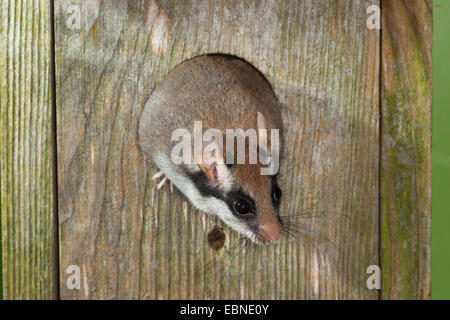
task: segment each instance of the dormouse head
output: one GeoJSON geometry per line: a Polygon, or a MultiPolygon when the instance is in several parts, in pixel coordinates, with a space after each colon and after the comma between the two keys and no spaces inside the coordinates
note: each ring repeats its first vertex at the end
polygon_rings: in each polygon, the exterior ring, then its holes
{"type": "MultiPolygon", "coordinates": [[[[245,163],[240,163],[236,161],[230,162],[226,151],[215,140],[203,143],[203,150],[201,154],[194,155],[200,169],[197,173],[192,176],[197,187],[204,196],[197,205],[203,210],[216,215],[232,228],[255,242],[267,244],[279,242],[281,232],[281,221],[279,215],[279,210],[282,193],[277,181],[278,169],[274,172],[264,173],[264,169],[267,169],[267,165],[263,164],[258,156],[256,163],[249,161],[249,149],[245,153],[245,163]]],[[[270,156],[271,144],[271,139],[259,136],[266,128],[264,116],[258,112],[257,119],[258,133],[257,152],[270,156]]],[[[250,146],[249,139],[246,139],[246,146],[250,146]]]]}

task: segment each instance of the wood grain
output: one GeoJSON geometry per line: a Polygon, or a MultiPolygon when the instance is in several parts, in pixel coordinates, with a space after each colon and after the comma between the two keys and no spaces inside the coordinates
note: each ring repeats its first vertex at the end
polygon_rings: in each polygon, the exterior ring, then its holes
{"type": "Polygon", "coordinates": [[[1,225],[1,246],[3,270],[3,298],[8,299],[53,299],[56,295],[54,288],[54,256],[53,249],[56,244],[53,238],[53,190],[51,116],[52,97],[51,84],[51,40],[50,1],[1,1],[0,16],[1,29],[0,42],[0,178],[1,198],[0,203],[1,225]]]}
{"type": "Polygon", "coordinates": [[[423,0],[412,1],[382,0],[383,22],[382,45],[382,144],[381,180],[382,214],[382,254],[383,286],[382,297],[386,299],[430,299],[431,295],[430,245],[431,219],[431,141],[432,67],[431,49],[432,43],[432,2],[423,0]]]}
{"type": "MultiPolygon", "coordinates": [[[[379,32],[366,29],[366,1],[94,1],[85,2],[57,0],[55,9],[58,128],[58,164],[61,265],[61,297],[65,299],[162,298],[212,298],[305,299],[338,298],[375,299],[379,293],[366,289],[366,267],[378,263],[379,73],[379,32]],[[302,210],[327,212],[301,222],[320,231],[324,235],[317,238],[314,234],[300,233],[301,240],[283,239],[279,245],[268,247],[250,245],[229,255],[226,250],[216,253],[207,245],[206,235],[220,221],[195,210],[178,193],[171,195],[166,189],[158,193],[149,177],[156,171],[150,163],[145,164],[137,144],[136,130],[140,113],[152,90],[167,72],[183,60],[203,53],[223,53],[236,55],[249,61],[266,75],[285,107],[284,114],[288,145],[284,159],[282,185],[285,194],[282,212],[288,214],[302,210]],[[65,287],[67,276],[64,272],[69,265],[79,265],[83,274],[82,290],[70,290],[65,287]],[[79,3],[82,20],[80,31],[67,28],[67,5],[79,3]],[[315,241],[306,241],[312,235],[315,241]]],[[[227,248],[231,246],[239,236],[224,226],[227,248]]]]}

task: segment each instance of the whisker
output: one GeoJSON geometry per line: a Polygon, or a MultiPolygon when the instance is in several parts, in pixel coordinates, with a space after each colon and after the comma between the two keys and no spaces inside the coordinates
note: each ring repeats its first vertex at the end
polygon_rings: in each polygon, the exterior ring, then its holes
{"type": "MultiPolygon", "coordinates": [[[[251,244],[252,246],[252,240],[247,237],[246,236],[244,247],[243,249],[244,253],[243,260],[246,261],[247,261],[247,256],[250,250],[249,251],[251,244]]],[[[241,275],[244,269],[245,263],[242,263],[239,271],[238,274],[241,275]]],[[[252,237],[255,235],[251,234],[250,233],[250,237],[252,237]]]]}
{"type": "Polygon", "coordinates": [[[293,229],[291,230],[286,230],[285,228],[284,232],[293,239],[297,241],[299,241],[305,244],[306,245],[312,245],[312,247],[316,248],[321,255],[325,257],[326,254],[325,250],[321,247],[320,242],[316,241],[318,240],[314,238],[313,237],[306,233],[302,233],[301,235],[293,233],[293,229]]]}
{"type": "Polygon", "coordinates": [[[339,211],[331,210],[301,210],[299,211],[282,215],[279,217],[282,219],[290,219],[299,217],[300,218],[336,218],[347,218],[350,216],[347,214],[339,211]]]}
{"type": "MultiPolygon", "coordinates": [[[[226,258],[231,256],[235,249],[239,247],[242,243],[244,239],[243,240],[244,236],[239,236],[239,238],[233,241],[229,248],[227,248],[221,252],[205,263],[204,268],[210,270],[214,268],[210,267],[225,260],[226,258]]],[[[215,271],[210,274],[206,274],[204,275],[205,279],[208,279],[217,274],[218,270],[216,271],[215,271]]]]}
{"type": "Polygon", "coordinates": [[[305,241],[305,240],[309,241],[312,245],[321,251],[325,248],[325,249],[330,245],[333,251],[338,254],[336,258],[340,256],[345,257],[345,253],[339,245],[338,245],[326,235],[315,228],[313,226],[299,223],[294,225],[291,223],[289,224],[284,224],[282,227],[282,231],[290,237],[296,240],[305,241]]]}
{"type": "MultiPolygon", "coordinates": [[[[242,252],[244,252],[244,256],[243,260],[245,261],[245,257],[248,252],[248,247],[251,242],[252,241],[248,238],[252,236],[252,234],[251,233],[247,233],[242,236],[241,237],[242,240],[240,244],[234,252],[229,252],[229,262],[225,268],[227,269],[234,264],[236,258],[241,255],[242,252]]],[[[243,268],[244,267],[244,263],[242,263],[240,269],[239,269],[237,274],[241,276],[243,268]]],[[[221,279],[222,280],[225,273],[223,273],[221,279]]]]}
{"type": "MultiPolygon", "coordinates": [[[[248,237],[253,237],[253,233],[249,232],[248,233],[240,235],[238,239],[234,241],[230,247],[223,251],[220,255],[216,256],[210,261],[206,264],[215,264],[223,262],[219,278],[221,282],[226,273],[229,269],[234,263],[236,258],[244,251],[244,258],[247,253],[248,249],[252,242],[248,237]]],[[[209,275],[205,275],[205,279],[209,279],[212,276],[217,274],[220,271],[219,270],[209,275]]],[[[237,273],[241,274],[242,270],[237,273]]]]}

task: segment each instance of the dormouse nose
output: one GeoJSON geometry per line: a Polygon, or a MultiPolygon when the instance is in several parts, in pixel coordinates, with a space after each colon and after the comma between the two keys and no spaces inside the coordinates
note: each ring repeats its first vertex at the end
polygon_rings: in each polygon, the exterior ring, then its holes
{"type": "Polygon", "coordinates": [[[260,238],[263,243],[275,243],[279,241],[281,234],[281,227],[279,223],[270,223],[272,224],[267,224],[260,226],[260,238]]]}

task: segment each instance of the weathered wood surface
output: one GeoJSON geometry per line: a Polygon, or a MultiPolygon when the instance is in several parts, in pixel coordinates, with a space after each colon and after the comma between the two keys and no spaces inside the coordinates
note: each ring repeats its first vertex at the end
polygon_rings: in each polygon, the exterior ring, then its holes
{"type": "Polygon", "coordinates": [[[56,244],[53,238],[53,218],[51,108],[51,44],[50,1],[8,1],[1,1],[0,16],[1,32],[0,41],[0,178],[1,198],[0,202],[1,226],[1,241],[3,284],[3,298],[8,299],[50,299],[55,297],[54,282],[53,250],[56,244]]]}
{"type": "MultiPolygon", "coordinates": [[[[378,293],[365,289],[366,266],[378,263],[378,111],[379,43],[382,43],[381,105],[382,111],[381,187],[383,298],[430,298],[430,291],[431,41],[432,25],[430,1],[383,1],[383,36],[364,28],[366,2],[339,1],[332,4],[326,1],[246,3],[197,1],[193,2],[85,2],[81,7],[81,31],[66,28],[65,1],[56,1],[58,107],[61,240],[61,293],[64,298],[376,298],[378,293]],[[338,245],[338,250],[323,238],[312,241],[285,241],[272,248],[250,246],[230,257],[208,264],[214,254],[206,243],[206,234],[219,221],[194,210],[181,196],[155,191],[148,177],[155,169],[150,166],[148,171],[136,145],[136,126],[140,111],[151,90],[172,67],[187,58],[207,52],[231,53],[245,58],[266,74],[286,108],[284,115],[289,148],[285,161],[282,184],[285,190],[283,214],[300,210],[341,212],[332,219],[321,219],[323,214],[308,214],[318,218],[309,223],[338,245]],[[83,278],[81,291],[67,289],[65,269],[72,264],[81,266],[83,278]]],[[[51,298],[56,296],[53,280],[53,268],[52,195],[50,41],[50,5],[42,1],[1,1],[0,116],[1,221],[3,292],[5,298],[51,298]]],[[[229,247],[238,236],[225,228],[229,247]]]]}
{"type": "MultiPolygon", "coordinates": [[[[73,1],[56,0],[55,4],[59,203],[61,268],[61,297],[65,299],[110,298],[290,298],[377,298],[378,292],[366,288],[366,267],[378,263],[379,80],[379,31],[366,29],[367,1],[73,1]],[[321,238],[311,242],[284,239],[279,245],[268,247],[250,245],[231,257],[222,252],[217,255],[225,257],[208,264],[214,253],[206,242],[206,235],[219,221],[195,210],[178,194],[171,195],[166,189],[157,193],[149,177],[156,169],[144,161],[137,145],[136,132],[139,115],[153,88],[171,68],[186,59],[200,54],[217,52],[237,55],[253,64],[266,75],[286,108],[284,113],[288,147],[283,169],[284,214],[301,210],[341,212],[332,219],[304,219],[305,223],[321,231],[330,241],[321,238]],[[65,285],[68,265],[80,265],[83,277],[81,290],[68,290],[65,285]],[[81,30],[68,29],[66,22],[72,14],[65,10],[69,4],[80,4],[81,30]]],[[[225,227],[228,248],[238,236],[225,227]]]]}
{"type": "Polygon", "coordinates": [[[382,297],[386,299],[429,299],[431,295],[430,237],[431,227],[431,146],[432,62],[431,54],[432,38],[432,1],[420,0],[382,0],[383,22],[382,45],[382,147],[381,177],[382,213],[382,256],[383,284],[382,297]]]}

